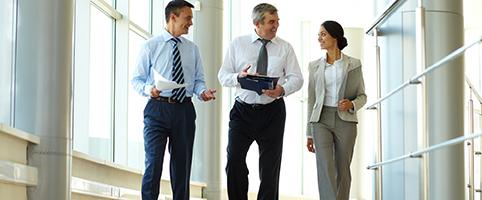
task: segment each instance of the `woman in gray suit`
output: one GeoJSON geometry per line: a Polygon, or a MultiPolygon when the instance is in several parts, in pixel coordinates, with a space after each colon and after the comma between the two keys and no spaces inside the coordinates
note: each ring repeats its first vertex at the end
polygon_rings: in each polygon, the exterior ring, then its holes
{"type": "Polygon", "coordinates": [[[347,41],[344,35],[344,31],[341,25],[334,21],[325,21],[320,28],[318,40],[321,48],[326,50],[326,54],[319,59],[312,61],[309,66],[308,106],[307,145],[308,151],[316,153],[319,195],[321,200],[348,200],[351,180],[350,168],[357,131],[356,125],[357,121],[356,113],[366,102],[366,98],[360,60],[351,57],[342,53],[341,50],[347,46],[347,41]]]}

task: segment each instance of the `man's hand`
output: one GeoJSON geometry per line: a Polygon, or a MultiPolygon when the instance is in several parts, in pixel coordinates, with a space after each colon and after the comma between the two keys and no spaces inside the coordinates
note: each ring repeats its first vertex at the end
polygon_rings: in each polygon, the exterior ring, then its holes
{"type": "Polygon", "coordinates": [[[251,64],[249,64],[239,73],[238,78],[242,78],[247,76],[248,75],[248,71],[251,66],[251,64]]]}
{"type": "Polygon", "coordinates": [[[267,95],[268,96],[273,98],[277,98],[283,95],[284,93],[284,89],[282,86],[278,85],[275,85],[277,86],[272,90],[262,90],[263,94],[267,95]]]}
{"type": "Polygon", "coordinates": [[[201,93],[201,97],[203,101],[206,101],[215,100],[215,95],[213,94],[217,91],[213,89],[208,89],[206,90],[201,93]]]}
{"type": "Polygon", "coordinates": [[[159,97],[160,92],[157,88],[153,87],[152,86],[150,93],[151,97],[157,98],[158,97],[159,97]]]}
{"type": "Polygon", "coordinates": [[[338,109],[341,111],[347,111],[353,108],[353,105],[351,101],[347,99],[343,99],[339,101],[338,104],[338,109]]]}
{"type": "Polygon", "coordinates": [[[315,148],[313,144],[313,140],[312,138],[308,138],[307,141],[307,148],[309,152],[315,153],[315,148]]]}

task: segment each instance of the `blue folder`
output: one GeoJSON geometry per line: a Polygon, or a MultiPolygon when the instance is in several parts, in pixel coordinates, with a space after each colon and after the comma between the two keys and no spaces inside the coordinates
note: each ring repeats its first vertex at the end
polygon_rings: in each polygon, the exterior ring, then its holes
{"type": "Polygon", "coordinates": [[[240,83],[242,89],[246,89],[249,90],[254,91],[259,95],[261,95],[263,89],[267,90],[271,90],[275,88],[279,79],[279,77],[273,77],[254,75],[247,75],[246,77],[238,78],[238,82],[240,83]]]}

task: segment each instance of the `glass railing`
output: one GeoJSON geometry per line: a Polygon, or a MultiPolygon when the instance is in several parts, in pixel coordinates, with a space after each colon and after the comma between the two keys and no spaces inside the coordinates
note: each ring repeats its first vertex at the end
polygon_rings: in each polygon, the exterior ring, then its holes
{"type": "MultiPolygon", "coordinates": [[[[475,191],[474,186],[474,160],[473,155],[477,154],[474,149],[474,138],[482,136],[482,133],[477,133],[474,128],[471,129],[469,134],[444,141],[429,147],[427,125],[427,95],[428,95],[425,77],[440,68],[452,66],[446,63],[462,56],[469,49],[481,43],[482,36],[479,38],[457,49],[430,66],[426,66],[426,23],[425,8],[422,0],[418,0],[418,5],[415,9],[415,37],[416,59],[417,68],[420,73],[410,78],[389,92],[383,95],[381,93],[381,61],[379,41],[381,36],[379,29],[395,12],[399,12],[401,7],[407,0],[395,0],[390,3],[382,13],[375,19],[374,23],[367,28],[366,34],[374,36],[376,45],[376,54],[377,100],[367,104],[364,108],[377,110],[377,125],[378,123],[376,142],[375,162],[366,168],[375,170],[374,179],[374,199],[379,200],[383,198],[382,168],[386,165],[392,163],[405,160],[408,158],[416,158],[420,159],[420,199],[427,200],[429,195],[429,162],[426,154],[435,150],[462,143],[466,141],[470,144],[468,152],[469,158],[468,199],[473,200],[475,191]],[[398,157],[382,160],[383,151],[382,136],[382,125],[381,120],[382,116],[381,103],[389,99],[411,85],[417,86],[417,118],[418,122],[417,133],[418,150],[398,157]]],[[[472,93],[480,103],[479,94],[473,86],[469,86],[472,93]]],[[[474,122],[473,117],[468,119],[472,127],[474,126],[474,122]]],[[[474,113],[473,105],[470,108],[469,113],[474,113]]],[[[482,154],[479,150],[478,154],[482,154]]]]}

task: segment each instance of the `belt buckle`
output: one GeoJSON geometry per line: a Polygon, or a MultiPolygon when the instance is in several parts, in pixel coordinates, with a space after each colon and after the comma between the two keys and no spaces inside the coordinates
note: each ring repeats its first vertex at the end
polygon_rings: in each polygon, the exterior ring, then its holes
{"type": "Polygon", "coordinates": [[[253,104],[251,105],[252,109],[257,110],[261,109],[262,108],[264,107],[260,104],[253,104]]]}
{"type": "Polygon", "coordinates": [[[167,100],[167,102],[170,104],[174,104],[178,102],[176,100],[171,98],[172,97],[168,97],[167,100]]]}

